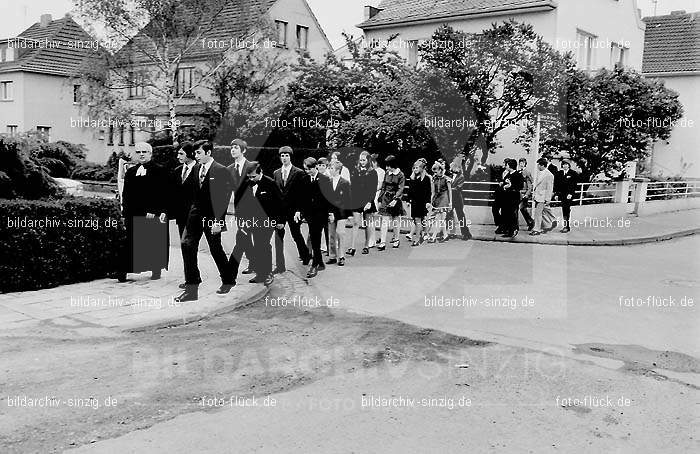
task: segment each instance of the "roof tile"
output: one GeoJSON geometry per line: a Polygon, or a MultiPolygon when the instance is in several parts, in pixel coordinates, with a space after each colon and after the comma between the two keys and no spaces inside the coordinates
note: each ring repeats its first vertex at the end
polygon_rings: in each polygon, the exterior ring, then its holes
{"type": "Polygon", "coordinates": [[[682,73],[700,71],[700,12],[648,17],[643,19],[646,26],[642,72],[646,74],[674,72],[682,73]]]}

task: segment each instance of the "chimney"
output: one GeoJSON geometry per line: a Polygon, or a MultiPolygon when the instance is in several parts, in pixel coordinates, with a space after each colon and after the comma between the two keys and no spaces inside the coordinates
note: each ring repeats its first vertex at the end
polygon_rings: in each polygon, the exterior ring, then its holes
{"type": "Polygon", "coordinates": [[[686,13],[686,11],[684,10],[675,10],[670,13],[671,16],[676,16],[685,15],[686,13]]]}
{"type": "Polygon", "coordinates": [[[377,14],[383,10],[380,9],[369,5],[364,7],[364,19],[365,21],[370,19],[377,15],[377,14]]]}
{"type": "Polygon", "coordinates": [[[51,14],[42,14],[40,17],[40,26],[41,28],[45,28],[51,23],[52,19],[52,18],[51,14]]]}

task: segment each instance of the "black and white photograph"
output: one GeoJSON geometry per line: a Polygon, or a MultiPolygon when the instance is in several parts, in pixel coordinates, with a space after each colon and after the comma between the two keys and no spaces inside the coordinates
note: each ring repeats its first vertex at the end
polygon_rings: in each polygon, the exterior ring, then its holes
{"type": "Polygon", "coordinates": [[[0,453],[188,454],[201,453],[582,453],[700,453],[700,0],[0,0],[0,453]]]}

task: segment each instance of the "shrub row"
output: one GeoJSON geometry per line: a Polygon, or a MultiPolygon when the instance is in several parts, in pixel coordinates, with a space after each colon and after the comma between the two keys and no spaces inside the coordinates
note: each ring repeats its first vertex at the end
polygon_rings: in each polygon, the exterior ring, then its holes
{"type": "Polygon", "coordinates": [[[113,200],[70,197],[58,200],[0,200],[0,236],[3,240],[0,244],[0,292],[28,291],[103,278],[117,271],[119,249],[124,237],[124,229],[117,202],[113,200]]]}

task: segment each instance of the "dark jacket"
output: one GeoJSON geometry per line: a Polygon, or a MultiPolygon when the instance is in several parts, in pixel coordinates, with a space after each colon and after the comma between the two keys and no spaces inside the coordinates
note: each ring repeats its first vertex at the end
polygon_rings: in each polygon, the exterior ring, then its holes
{"type": "MultiPolygon", "coordinates": [[[[198,188],[191,213],[205,219],[213,220],[224,222],[228,207],[231,197],[233,186],[231,175],[228,169],[215,161],[212,162],[208,172],[204,179],[203,184],[199,188],[199,181],[197,181],[198,188]]],[[[197,174],[197,180],[199,180],[199,168],[197,174]]]]}
{"type": "Polygon", "coordinates": [[[251,162],[246,159],[243,164],[242,172],[240,174],[235,170],[235,162],[226,168],[230,172],[232,184],[232,189],[234,196],[234,206],[237,206],[238,202],[240,198],[239,190],[246,181],[247,177],[247,173],[251,166],[251,162]]]}
{"type": "Polygon", "coordinates": [[[257,184],[257,189],[254,194],[253,190],[256,185],[247,180],[239,187],[240,198],[237,208],[237,222],[240,228],[248,229],[265,228],[274,228],[276,224],[280,224],[284,222],[281,200],[281,195],[279,189],[273,180],[269,177],[263,175],[261,179],[257,184]]]}
{"type": "Polygon", "coordinates": [[[338,181],[336,188],[334,190],[332,177],[328,179],[330,184],[321,186],[321,191],[328,201],[330,206],[330,212],[334,214],[335,220],[345,219],[352,214],[352,197],[351,186],[349,181],[341,177],[338,181]]]}
{"type": "Polygon", "coordinates": [[[505,196],[509,198],[517,198],[517,200],[520,200],[521,192],[524,186],[524,180],[523,176],[520,172],[516,171],[504,176],[503,180],[504,184],[503,188],[505,196]],[[510,186],[506,188],[506,184],[510,181],[510,186]]]}
{"type": "Polygon", "coordinates": [[[289,173],[286,184],[284,184],[282,176],[282,168],[275,170],[274,175],[274,180],[280,192],[283,212],[288,215],[293,215],[298,211],[301,204],[301,198],[304,188],[304,179],[306,175],[304,171],[298,167],[292,166],[289,173]]]}
{"type": "Polygon", "coordinates": [[[301,199],[300,210],[304,218],[310,222],[327,222],[329,212],[331,212],[331,206],[328,199],[324,196],[324,192],[327,193],[332,189],[330,178],[322,174],[318,173],[316,177],[316,181],[312,183],[310,175],[305,175],[303,181],[303,191],[301,199]]]}
{"type": "Polygon", "coordinates": [[[565,174],[563,170],[558,173],[558,178],[555,178],[555,193],[561,197],[559,198],[565,199],[567,195],[571,195],[573,200],[578,189],[578,182],[579,178],[578,173],[570,169],[565,174]]]}
{"type": "Polygon", "coordinates": [[[199,164],[195,163],[185,181],[182,181],[182,172],[184,165],[180,165],[171,173],[170,186],[171,191],[169,195],[170,206],[169,215],[171,219],[175,219],[178,225],[185,225],[197,193],[198,187],[199,164]]]}
{"type": "Polygon", "coordinates": [[[367,203],[372,203],[375,199],[378,183],[378,175],[375,169],[369,169],[367,170],[357,170],[353,173],[351,186],[352,192],[352,209],[362,210],[365,207],[367,203]]]}
{"type": "Polygon", "coordinates": [[[156,218],[160,213],[168,213],[167,191],[169,182],[168,183],[167,173],[160,167],[151,161],[143,166],[146,170],[146,175],[140,176],[136,175],[140,165],[135,165],[127,170],[124,179],[124,188],[122,196],[122,209],[124,216],[144,216],[148,213],[156,214],[156,218]]]}

